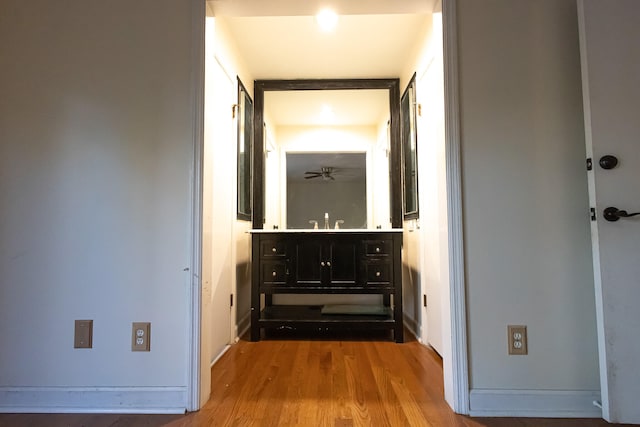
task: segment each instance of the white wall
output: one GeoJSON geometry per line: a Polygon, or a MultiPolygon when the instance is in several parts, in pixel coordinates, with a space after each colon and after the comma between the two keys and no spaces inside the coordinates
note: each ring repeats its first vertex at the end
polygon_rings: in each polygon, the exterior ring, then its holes
{"type": "Polygon", "coordinates": [[[177,2],[169,0],[109,1],[70,0],[66,2],[4,0],[0,8],[0,172],[0,411],[129,410],[184,411],[186,403],[188,330],[187,301],[190,273],[192,184],[194,149],[194,118],[192,40],[192,9],[196,2],[177,2]],[[131,352],[131,325],[133,321],[151,321],[151,352],[131,352]],[[74,319],[94,319],[93,349],[73,349],[74,319]]]}
{"type": "MultiPolygon", "coordinates": [[[[232,249],[232,263],[235,269],[232,275],[235,285],[235,316],[237,328],[236,334],[240,334],[249,326],[250,304],[250,236],[247,232],[252,226],[252,221],[236,220],[233,229],[235,242],[232,249]]],[[[254,79],[243,60],[239,54],[229,30],[226,21],[219,19],[215,19],[215,45],[214,49],[216,58],[229,75],[240,78],[249,94],[253,98],[253,83],[254,79]]],[[[231,203],[236,204],[237,196],[237,175],[236,170],[237,160],[235,154],[226,160],[231,170],[228,175],[228,179],[217,184],[225,186],[233,185],[234,190],[231,203]]],[[[234,133],[231,143],[236,144],[237,126],[234,125],[234,133]]],[[[237,96],[229,108],[229,113],[233,104],[237,102],[237,96]]],[[[209,7],[210,14],[212,14],[211,7],[209,7]]]]}
{"type": "Polygon", "coordinates": [[[599,396],[594,297],[590,245],[576,6],[574,0],[542,0],[531,2],[460,0],[458,6],[464,225],[472,413],[527,413],[537,415],[598,416],[591,402],[599,396]],[[528,325],[529,354],[525,356],[507,356],[507,324],[528,325]],[[519,396],[527,396],[527,400],[515,401],[519,396]]]}
{"type": "MultiPolygon", "coordinates": [[[[431,128],[424,124],[428,121],[431,125],[442,124],[442,108],[438,111],[438,105],[428,108],[436,101],[425,97],[425,93],[429,93],[431,86],[439,83],[424,77],[426,70],[436,61],[441,61],[442,52],[434,45],[433,32],[433,15],[425,15],[424,25],[415,38],[415,44],[412,48],[400,80],[403,94],[415,72],[416,76],[416,102],[421,105],[422,115],[419,111],[416,117],[417,131],[417,138],[419,206],[419,219],[415,220],[403,221],[404,234],[403,268],[403,286],[404,316],[408,327],[420,338],[424,338],[429,327],[434,331],[442,327],[440,323],[428,325],[424,316],[422,295],[426,292],[423,282],[428,281],[433,288],[446,287],[448,277],[440,275],[440,255],[446,255],[446,247],[441,251],[441,240],[438,231],[440,227],[439,220],[446,220],[446,208],[438,198],[438,193],[431,190],[438,187],[440,179],[444,185],[444,158],[436,157],[438,149],[444,150],[444,139],[436,140],[431,128]],[[427,114],[440,114],[437,118],[427,114]]],[[[439,311],[440,301],[435,297],[428,300],[429,310],[439,311]]]]}

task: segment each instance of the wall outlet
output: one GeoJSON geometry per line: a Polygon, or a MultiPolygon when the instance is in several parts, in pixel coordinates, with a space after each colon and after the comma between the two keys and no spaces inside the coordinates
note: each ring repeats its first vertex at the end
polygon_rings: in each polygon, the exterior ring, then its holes
{"type": "Polygon", "coordinates": [[[508,333],[508,354],[513,355],[528,355],[527,340],[527,327],[524,325],[507,325],[508,333]]]}
{"type": "Polygon", "coordinates": [[[92,348],[92,338],[93,320],[75,320],[74,337],[74,348],[92,348]]]}
{"type": "Polygon", "coordinates": [[[133,322],[132,327],[132,338],[131,351],[150,351],[150,332],[151,322],[133,322]]]}

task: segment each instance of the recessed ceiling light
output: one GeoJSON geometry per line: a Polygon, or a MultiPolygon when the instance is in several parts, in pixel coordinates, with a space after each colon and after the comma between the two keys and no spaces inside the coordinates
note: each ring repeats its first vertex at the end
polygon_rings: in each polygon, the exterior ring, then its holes
{"type": "Polygon", "coordinates": [[[330,105],[324,103],[321,109],[320,116],[321,123],[322,122],[326,124],[329,124],[333,122],[335,118],[335,114],[333,110],[330,105]]]}
{"type": "Polygon", "coordinates": [[[338,19],[338,15],[333,10],[329,9],[322,9],[316,16],[316,21],[320,27],[323,31],[328,32],[334,30],[337,24],[338,19]]]}

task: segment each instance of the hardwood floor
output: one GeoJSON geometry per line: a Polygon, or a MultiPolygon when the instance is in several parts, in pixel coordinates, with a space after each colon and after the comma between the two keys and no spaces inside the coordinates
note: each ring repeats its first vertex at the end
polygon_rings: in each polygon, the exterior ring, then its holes
{"type": "Polygon", "coordinates": [[[254,342],[242,340],[231,348],[212,369],[212,397],[200,412],[182,415],[0,414],[0,427],[115,426],[184,427],[207,426],[368,426],[518,427],[595,427],[614,426],[601,420],[587,419],[477,418],[455,415],[443,400],[442,361],[436,353],[414,341],[401,344],[379,339],[341,340],[313,340],[285,337],[254,342]]]}

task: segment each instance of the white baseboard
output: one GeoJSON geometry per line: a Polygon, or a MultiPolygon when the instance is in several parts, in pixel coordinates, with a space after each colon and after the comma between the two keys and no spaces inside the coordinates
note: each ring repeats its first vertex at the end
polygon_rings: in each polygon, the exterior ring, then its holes
{"type": "Polygon", "coordinates": [[[405,327],[412,333],[417,337],[420,337],[420,326],[418,322],[414,319],[410,317],[405,313],[403,313],[403,319],[405,327]]]}
{"type": "Polygon", "coordinates": [[[0,413],[125,413],[148,414],[174,414],[185,413],[187,391],[187,387],[0,387],[0,413]]]}
{"type": "Polygon", "coordinates": [[[218,361],[231,347],[231,345],[226,345],[221,351],[213,360],[210,365],[210,367],[213,367],[218,361]]]}
{"type": "Polygon", "coordinates": [[[515,417],[568,418],[602,418],[602,410],[592,403],[600,400],[600,391],[565,391],[543,390],[507,390],[471,389],[470,394],[470,415],[484,417],[515,417]]]}

